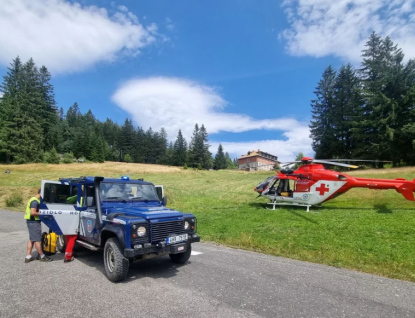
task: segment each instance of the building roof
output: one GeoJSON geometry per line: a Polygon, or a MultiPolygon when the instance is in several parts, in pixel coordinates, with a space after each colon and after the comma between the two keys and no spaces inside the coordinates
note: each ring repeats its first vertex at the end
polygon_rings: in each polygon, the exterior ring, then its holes
{"type": "Polygon", "coordinates": [[[241,159],[253,157],[258,157],[256,156],[262,157],[276,162],[280,162],[276,159],[278,159],[278,157],[274,155],[267,153],[263,151],[257,150],[253,150],[251,151],[250,151],[246,154],[238,158],[238,160],[241,159]]]}

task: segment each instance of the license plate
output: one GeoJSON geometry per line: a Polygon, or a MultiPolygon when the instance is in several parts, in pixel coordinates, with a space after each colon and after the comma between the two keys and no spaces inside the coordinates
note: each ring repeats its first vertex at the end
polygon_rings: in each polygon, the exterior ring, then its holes
{"type": "Polygon", "coordinates": [[[169,237],[167,238],[166,241],[167,244],[171,244],[187,240],[188,238],[188,234],[182,234],[184,235],[180,235],[169,237]]]}

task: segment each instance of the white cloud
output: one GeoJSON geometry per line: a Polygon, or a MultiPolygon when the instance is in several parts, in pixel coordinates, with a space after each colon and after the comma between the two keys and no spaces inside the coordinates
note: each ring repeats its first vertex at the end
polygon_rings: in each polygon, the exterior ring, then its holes
{"type": "Polygon", "coordinates": [[[81,71],[100,61],[113,61],[119,54],[136,55],[144,47],[155,41],[154,31],[157,27],[153,24],[147,28],[140,24],[137,17],[124,6],[119,6],[111,16],[106,9],[93,6],[83,6],[79,3],[60,0],[3,0],[0,9],[0,63],[8,66],[17,55],[24,61],[32,57],[37,65],[45,65],[53,74],[65,72],[81,71]]]}
{"type": "Polygon", "coordinates": [[[308,55],[318,57],[326,56],[331,54],[353,62],[359,62],[361,58],[361,52],[372,31],[383,37],[390,36],[393,42],[402,48],[407,58],[415,57],[415,0],[289,0],[285,0],[283,5],[291,27],[283,31],[279,36],[287,41],[287,49],[291,54],[301,56],[308,55]]]}
{"type": "Polygon", "coordinates": [[[166,23],[166,27],[168,30],[173,31],[175,29],[175,25],[171,19],[170,18],[166,18],[165,23],[166,23]]]}
{"type": "MultiPolygon", "coordinates": [[[[112,100],[121,108],[130,113],[135,123],[147,130],[150,126],[154,130],[165,128],[171,141],[176,139],[179,128],[189,143],[195,124],[204,124],[210,135],[221,132],[244,132],[254,130],[282,130],[285,140],[269,140],[238,143],[223,143],[225,150],[234,156],[240,156],[250,150],[259,149],[276,155],[285,160],[293,160],[300,151],[311,153],[311,142],[309,135],[308,125],[291,118],[278,118],[262,120],[257,120],[245,115],[225,112],[227,102],[219,95],[215,89],[195,82],[178,78],[158,77],[135,79],[125,83],[114,93],[112,100]]],[[[211,152],[216,153],[218,144],[212,142],[211,152]]]]}

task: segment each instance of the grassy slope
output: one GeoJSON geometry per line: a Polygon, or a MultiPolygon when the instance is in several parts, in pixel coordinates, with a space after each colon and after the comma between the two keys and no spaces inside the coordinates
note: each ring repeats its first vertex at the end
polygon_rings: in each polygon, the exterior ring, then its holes
{"type": "MultiPolygon", "coordinates": [[[[128,175],[133,178],[144,178],[157,184],[163,184],[168,198],[168,206],[182,211],[193,212],[198,218],[198,231],[203,241],[211,241],[232,246],[271,254],[346,268],[407,280],[415,281],[415,202],[407,201],[399,194],[392,190],[382,191],[354,189],[307,214],[304,208],[280,208],[275,211],[264,209],[260,204],[266,202],[264,198],[255,199],[254,187],[273,172],[249,173],[230,171],[194,171],[162,166],[112,163],[105,164],[37,165],[0,166],[0,207],[5,208],[4,198],[14,192],[22,193],[25,201],[39,187],[41,179],[55,180],[60,177],[87,175],[101,175],[109,177],[128,175]],[[13,170],[9,175],[2,172],[7,169],[13,170]]],[[[394,178],[400,177],[412,180],[415,175],[415,168],[359,171],[349,174],[363,177],[394,178]]],[[[14,210],[23,210],[26,202],[14,210]]]]}

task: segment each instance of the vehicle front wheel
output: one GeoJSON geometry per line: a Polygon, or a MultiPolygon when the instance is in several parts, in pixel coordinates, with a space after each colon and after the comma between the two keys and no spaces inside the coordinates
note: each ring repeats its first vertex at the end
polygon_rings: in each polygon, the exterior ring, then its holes
{"type": "Polygon", "coordinates": [[[172,261],[173,262],[177,264],[182,264],[186,263],[189,259],[191,255],[191,244],[189,244],[186,251],[182,253],[174,254],[169,254],[170,257],[172,261]]]}
{"type": "Polygon", "coordinates": [[[129,263],[128,259],[124,257],[121,246],[117,238],[113,237],[107,240],[105,244],[104,251],[104,265],[107,277],[111,281],[116,282],[124,280],[127,276],[129,268],[129,263]]]}

